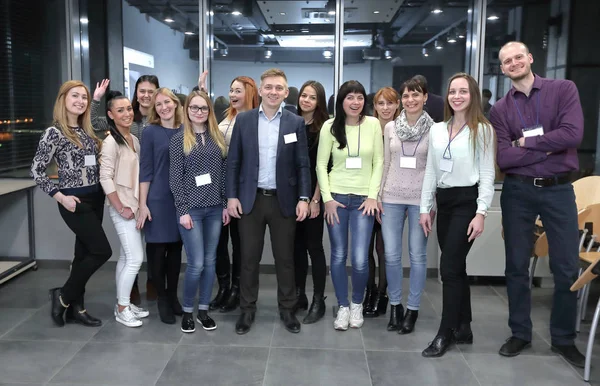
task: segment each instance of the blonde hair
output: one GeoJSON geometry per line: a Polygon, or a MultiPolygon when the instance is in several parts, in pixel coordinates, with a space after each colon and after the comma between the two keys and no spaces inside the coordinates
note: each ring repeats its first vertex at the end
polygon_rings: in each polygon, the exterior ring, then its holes
{"type": "Polygon", "coordinates": [[[151,106],[150,112],[148,116],[148,123],[150,124],[161,125],[161,119],[157,112],[155,107],[156,99],[158,95],[163,95],[169,97],[176,106],[174,114],[174,128],[178,128],[183,122],[183,115],[181,102],[170,89],[163,87],[156,90],[152,97],[151,106]]]}
{"type": "Polygon", "coordinates": [[[209,111],[207,121],[207,129],[209,134],[221,150],[222,156],[225,157],[227,152],[227,148],[224,137],[218,127],[213,107],[209,97],[204,91],[193,91],[186,97],[184,109],[185,110],[183,126],[184,124],[183,135],[183,150],[185,155],[189,155],[190,151],[197,145],[196,137],[192,123],[189,117],[189,107],[193,98],[200,97],[206,101],[209,111]]]}
{"type": "MultiPolygon", "coordinates": [[[[445,110],[444,108],[445,122],[454,117],[454,111],[451,107],[448,98],[451,84],[455,79],[462,78],[467,81],[470,95],[470,102],[465,113],[466,119],[466,123],[472,134],[471,139],[474,154],[476,154],[476,150],[479,131],[479,125],[481,124],[484,130],[483,135],[483,145],[485,151],[495,140],[494,131],[490,122],[485,116],[483,112],[480,91],[477,82],[472,76],[465,73],[458,73],[449,78],[445,101],[445,110]]],[[[495,150],[494,146],[491,150],[495,150]]]]}
{"type": "Polygon", "coordinates": [[[261,83],[263,82],[265,78],[270,77],[274,77],[278,76],[283,77],[287,85],[287,78],[283,70],[276,68],[272,68],[263,72],[260,79],[261,79],[261,83]]]}
{"type": "MultiPolygon", "coordinates": [[[[247,111],[258,107],[259,103],[258,92],[256,84],[252,78],[244,76],[239,76],[234,78],[230,86],[237,81],[243,84],[245,92],[245,96],[244,107],[247,111]]],[[[230,106],[225,110],[226,118],[231,122],[238,112],[234,107],[230,106]]]]}
{"type": "Polygon", "coordinates": [[[94,140],[99,150],[101,147],[101,140],[96,136],[91,123],[91,96],[89,90],[82,81],[75,80],[69,80],[61,85],[54,105],[53,114],[53,120],[55,125],[69,141],[81,148],[84,148],[77,133],[69,127],[66,105],[66,97],[69,91],[76,87],[83,87],[86,93],[88,102],[85,111],[77,117],[78,126],[82,128],[86,134],[94,140]]]}
{"type": "MultiPolygon", "coordinates": [[[[379,90],[375,95],[373,101],[375,106],[380,98],[382,98],[387,101],[391,103],[398,103],[398,106],[394,113],[393,119],[395,119],[399,116],[400,112],[400,96],[398,92],[393,88],[388,86],[389,87],[384,87],[379,90]]],[[[373,105],[374,117],[378,119],[378,115],[377,109],[373,105]]]]}

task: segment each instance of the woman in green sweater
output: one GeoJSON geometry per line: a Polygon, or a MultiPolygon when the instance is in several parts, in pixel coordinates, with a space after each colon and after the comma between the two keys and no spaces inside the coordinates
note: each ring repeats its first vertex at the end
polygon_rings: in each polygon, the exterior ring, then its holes
{"type": "Polygon", "coordinates": [[[316,165],[318,182],[325,207],[325,218],[327,222],[331,246],[331,276],[339,306],[338,314],[333,327],[338,330],[347,330],[348,326],[359,329],[363,323],[362,303],[368,279],[368,248],[375,215],[378,211],[377,200],[383,169],[383,148],[381,127],[377,118],[365,116],[366,91],[358,81],[347,81],[340,87],[335,106],[335,118],[327,121],[321,130],[316,165]],[[352,302],[348,302],[348,278],[346,272],[346,263],[348,252],[348,232],[352,236],[352,302]],[[333,166],[329,174],[327,168],[331,156],[333,166]]]}

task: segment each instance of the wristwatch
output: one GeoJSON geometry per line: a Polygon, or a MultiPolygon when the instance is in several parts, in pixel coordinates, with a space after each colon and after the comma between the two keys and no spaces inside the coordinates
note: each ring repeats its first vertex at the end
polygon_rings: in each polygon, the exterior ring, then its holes
{"type": "Polygon", "coordinates": [[[307,202],[305,203],[310,203],[310,199],[306,197],[301,197],[300,196],[299,201],[307,202]]]}
{"type": "Polygon", "coordinates": [[[311,201],[316,204],[319,204],[320,202],[320,200],[314,199],[311,201]]]}
{"type": "Polygon", "coordinates": [[[485,218],[486,218],[488,214],[487,211],[477,211],[476,214],[480,214],[485,218]]]}

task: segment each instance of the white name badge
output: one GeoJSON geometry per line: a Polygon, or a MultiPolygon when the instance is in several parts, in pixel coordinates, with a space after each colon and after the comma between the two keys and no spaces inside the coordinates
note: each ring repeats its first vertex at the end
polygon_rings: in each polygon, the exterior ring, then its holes
{"type": "Polygon", "coordinates": [[[440,166],[440,170],[446,172],[452,172],[453,164],[453,160],[449,159],[442,158],[440,161],[439,166],[440,166]]]}
{"type": "Polygon", "coordinates": [[[96,156],[94,155],[85,155],[84,166],[95,166],[96,164],[96,156]]]}
{"type": "Polygon", "coordinates": [[[346,159],[346,169],[361,169],[362,167],[362,159],[359,157],[349,157],[347,158],[346,159]]]}
{"type": "Polygon", "coordinates": [[[289,133],[291,134],[284,135],[284,143],[287,144],[297,142],[297,138],[296,133],[289,133]]]}
{"type": "Polygon", "coordinates": [[[211,177],[209,173],[201,175],[195,177],[195,179],[197,187],[209,184],[211,184],[211,177]]]}
{"type": "Polygon", "coordinates": [[[524,129],[523,130],[523,135],[525,138],[530,137],[536,136],[540,136],[544,135],[544,130],[542,125],[541,125],[533,127],[524,129]]]}
{"type": "Polygon", "coordinates": [[[400,158],[400,167],[403,168],[412,169],[416,169],[416,157],[408,157],[404,156],[400,158]]]}

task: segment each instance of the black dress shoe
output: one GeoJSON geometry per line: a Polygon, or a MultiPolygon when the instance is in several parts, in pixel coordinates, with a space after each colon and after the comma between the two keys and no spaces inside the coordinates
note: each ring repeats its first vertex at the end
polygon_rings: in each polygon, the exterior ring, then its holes
{"type": "Polygon", "coordinates": [[[325,315],[326,309],[325,301],[326,297],[321,294],[315,294],[311,303],[308,314],[305,317],[302,322],[304,324],[311,324],[316,322],[321,319],[325,315]]]}
{"type": "Polygon", "coordinates": [[[506,340],[506,341],[499,350],[499,354],[503,356],[509,357],[513,357],[518,355],[526,348],[531,347],[531,342],[513,336],[506,340]]]}
{"type": "Polygon", "coordinates": [[[403,321],[404,315],[404,309],[401,303],[397,305],[390,305],[390,318],[389,322],[387,326],[387,331],[398,331],[401,327],[403,321]]]}
{"type": "Polygon", "coordinates": [[[64,314],[67,308],[62,305],[61,298],[61,288],[54,288],[49,290],[49,297],[51,301],[51,317],[54,323],[59,327],[63,327],[65,323],[64,320],[64,314]]]}
{"type": "Polygon", "coordinates": [[[157,305],[159,316],[162,322],[166,324],[176,324],[176,319],[172,307],[169,301],[166,297],[159,297],[157,300],[157,305]]]}
{"type": "Polygon", "coordinates": [[[454,336],[454,340],[456,344],[473,344],[473,334],[470,325],[470,323],[462,323],[459,328],[453,332],[454,336]]]}
{"type": "Polygon", "coordinates": [[[248,333],[250,330],[255,318],[255,312],[243,312],[239,317],[236,323],[236,332],[238,335],[242,335],[248,333]]]}
{"type": "Polygon", "coordinates": [[[209,303],[209,310],[214,310],[220,308],[223,304],[224,300],[229,296],[229,293],[230,289],[225,287],[219,287],[218,291],[216,295],[213,300],[209,303]]]}
{"type": "Polygon", "coordinates": [[[296,312],[300,310],[307,310],[309,305],[308,299],[304,289],[299,288],[301,287],[296,287],[296,290],[297,302],[294,308],[294,312],[296,312]]]}
{"type": "Polygon", "coordinates": [[[567,362],[576,367],[583,368],[585,367],[585,357],[577,348],[574,344],[572,345],[552,345],[551,350],[556,353],[563,357],[567,362]]]}
{"type": "Polygon", "coordinates": [[[402,325],[398,331],[399,334],[409,334],[413,332],[416,321],[418,318],[418,310],[415,310],[407,309],[403,320],[402,325]]]}
{"type": "Polygon", "coordinates": [[[450,346],[452,342],[451,334],[446,335],[437,335],[427,348],[422,352],[422,356],[428,358],[439,357],[443,356],[450,346]]]}
{"type": "Polygon", "coordinates": [[[66,323],[72,323],[79,324],[90,327],[98,327],[102,325],[102,321],[101,320],[90,315],[85,308],[82,299],[73,302],[69,308],[66,313],[65,318],[66,323]]]}
{"type": "Polygon", "coordinates": [[[299,333],[301,328],[301,324],[300,323],[293,312],[291,311],[281,311],[280,314],[280,319],[283,323],[283,324],[287,331],[288,331],[292,333],[299,333]]]}
{"type": "Polygon", "coordinates": [[[240,302],[240,290],[239,285],[234,284],[231,288],[230,292],[228,297],[224,299],[219,312],[224,313],[234,311],[239,306],[240,302]]]}

